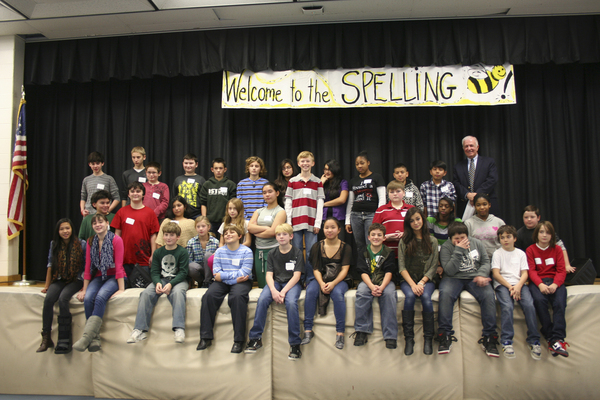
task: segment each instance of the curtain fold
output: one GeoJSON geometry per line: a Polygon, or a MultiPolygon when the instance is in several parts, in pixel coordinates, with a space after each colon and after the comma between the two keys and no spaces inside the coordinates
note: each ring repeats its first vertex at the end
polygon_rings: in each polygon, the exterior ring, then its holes
{"type": "Polygon", "coordinates": [[[268,69],[277,71],[294,69],[301,70],[316,68],[326,69],[392,66],[396,67],[485,63],[489,65],[504,64],[587,63],[600,62],[600,15],[590,16],[546,17],[356,23],[258,28],[129,36],[32,43],[26,43],[25,84],[40,84],[139,79],[158,77],[195,76],[225,70],[237,72],[247,69],[257,72],[268,69]]]}

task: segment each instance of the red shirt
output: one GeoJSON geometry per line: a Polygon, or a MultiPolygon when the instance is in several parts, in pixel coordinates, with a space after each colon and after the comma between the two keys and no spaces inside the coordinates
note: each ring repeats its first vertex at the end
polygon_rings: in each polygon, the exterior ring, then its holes
{"type": "Polygon", "coordinates": [[[566,272],[564,258],[562,249],[559,246],[549,247],[543,251],[536,243],[527,248],[526,252],[529,269],[529,278],[537,287],[541,283],[543,278],[552,278],[554,283],[558,286],[560,286],[564,284],[566,277],[566,272]]]}
{"type": "MultiPolygon", "coordinates": [[[[400,209],[393,208],[391,201],[377,209],[372,223],[379,223],[385,226],[386,230],[386,234],[397,233],[395,231],[404,232],[404,219],[408,210],[415,206],[404,203],[400,209]]],[[[398,252],[399,241],[393,240],[386,240],[384,244],[394,250],[397,258],[398,252]]]]}

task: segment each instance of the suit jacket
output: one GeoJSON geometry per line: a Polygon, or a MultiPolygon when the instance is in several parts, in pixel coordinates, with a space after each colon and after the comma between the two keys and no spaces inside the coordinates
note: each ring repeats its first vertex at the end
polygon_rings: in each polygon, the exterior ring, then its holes
{"type": "Polygon", "coordinates": [[[498,180],[498,176],[495,162],[493,158],[479,155],[476,168],[473,188],[469,186],[468,165],[468,159],[463,159],[456,164],[453,169],[453,182],[457,195],[457,216],[461,218],[467,203],[465,199],[466,194],[470,192],[485,193],[490,197],[491,205],[491,213],[497,216],[499,215],[498,199],[495,193],[495,186],[498,180]]]}

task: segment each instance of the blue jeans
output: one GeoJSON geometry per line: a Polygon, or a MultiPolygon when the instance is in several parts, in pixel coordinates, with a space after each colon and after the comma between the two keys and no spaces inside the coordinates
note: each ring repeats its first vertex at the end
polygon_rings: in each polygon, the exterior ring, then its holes
{"type": "Polygon", "coordinates": [[[93,315],[102,318],[104,314],[106,305],[111,296],[118,290],[118,283],[113,274],[106,281],[102,281],[102,277],[98,276],[92,279],[88,285],[84,299],[84,307],[86,319],[93,315]]]}
{"type": "MultiPolygon", "coordinates": [[[[566,336],[566,324],[565,315],[567,291],[564,284],[557,288],[554,294],[546,295],[542,294],[538,287],[532,284],[530,290],[533,300],[536,312],[542,326],[541,333],[547,341],[556,340],[563,340],[566,336]],[[553,317],[551,318],[548,306],[551,305],[553,310],[553,317]]],[[[549,286],[553,283],[553,278],[542,278],[543,283],[549,286]]]]}
{"type": "MultiPolygon", "coordinates": [[[[140,295],[137,313],[134,328],[144,331],[148,331],[149,327],[149,322],[154,308],[159,298],[163,294],[157,294],[155,289],[156,285],[152,282],[140,295]]],[[[188,281],[183,281],[172,287],[170,292],[167,297],[172,306],[172,312],[173,320],[172,325],[174,331],[177,328],[185,329],[186,305],[186,292],[188,288],[188,281]]],[[[164,287],[171,280],[165,279],[161,279],[161,283],[164,287]]]]}
{"type": "MultiPolygon", "coordinates": [[[[288,323],[288,341],[290,345],[298,345],[301,343],[300,332],[300,327],[298,305],[298,301],[302,288],[299,282],[285,294],[284,302],[286,307],[288,323]]],[[[261,338],[266,322],[268,308],[273,301],[271,291],[267,285],[263,290],[258,300],[253,327],[251,329],[249,333],[249,340],[261,338]]],[[[274,282],[275,287],[279,292],[285,287],[287,283],[274,282]]]]}
{"type": "Polygon", "coordinates": [[[313,229],[302,229],[304,230],[295,231],[293,232],[292,245],[302,251],[303,248],[305,248],[306,257],[305,264],[305,272],[306,276],[305,278],[306,282],[314,280],[314,275],[312,267],[310,260],[310,252],[313,246],[317,241],[317,234],[314,234],[313,229]],[[304,244],[302,243],[304,238],[304,244]]]}
{"type": "Polygon", "coordinates": [[[354,238],[356,243],[356,247],[358,254],[362,254],[364,248],[368,242],[368,232],[369,228],[372,224],[375,213],[363,212],[359,212],[351,211],[351,225],[354,238]]]}
{"type": "Polygon", "coordinates": [[[493,287],[489,284],[482,287],[478,286],[472,279],[459,279],[448,277],[444,277],[441,281],[439,291],[438,333],[443,333],[453,335],[452,323],[454,303],[458,298],[462,290],[466,290],[473,295],[480,305],[481,309],[481,315],[483,328],[482,335],[487,336],[496,334],[496,306],[493,287]]]}
{"type": "MultiPolygon", "coordinates": [[[[510,294],[509,289],[503,285],[499,285],[495,290],[497,299],[500,305],[501,311],[501,342],[513,342],[514,332],[513,321],[514,301],[510,294]]],[[[532,344],[540,340],[540,335],[537,326],[536,312],[534,306],[533,299],[528,286],[524,285],[521,290],[521,300],[518,301],[524,313],[527,326],[527,343],[532,344]]]]}
{"type": "MultiPolygon", "coordinates": [[[[382,327],[383,338],[396,340],[398,333],[397,310],[397,293],[394,284],[390,283],[385,288],[382,295],[377,298],[379,303],[382,327]]],[[[372,294],[368,286],[362,281],[358,286],[356,294],[355,307],[355,331],[360,332],[369,333],[373,333],[373,316],[372,303],[375,298],[372,294]]]]}
{"type": "MultiPolygon", "coordinates": [[[[346,282],[342,281],[336,285],[330,294],[330,297],[334,306],[334,313],[336,320],[336,332],[345,332],[345,326],[346,306],[344,296],[349,287],[346,282]]],[[[305,302],[305,312],[304,327],[305,331],[312,331],[314,318],[316,312],[319,295],[321,289],[316,279],[311,280],[306,287],[305,302]]]]}
{"type": "Polygon", "coordinates": [[[423,294],[419,297],[415,295],[410,286],[406,281],[401,281],[400,288],[403,292],[405,296],[404,306],[404,310],[409,311],[413,311],[415,302],[417,298],[421,300],[423,312],[433,312],[433,306],[432,302],[431,297],[435,289],[435,285],[429,280],[425,285],[423,294]]]}

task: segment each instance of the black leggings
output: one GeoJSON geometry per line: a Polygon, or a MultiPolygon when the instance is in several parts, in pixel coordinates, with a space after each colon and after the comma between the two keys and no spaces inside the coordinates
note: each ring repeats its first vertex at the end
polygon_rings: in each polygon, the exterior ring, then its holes
{"type": "Polygon", "coordinates": [[[67,317],[71,315],[69,308],[69,303],[74,294],[78,292],[83,286],[83,282],[79,280],[76,280],[70,283],[59,280],[52,283],[48,288],[44,302],[43,311],[43,331],[50,331],[52,327],[53,313],[53,306],[58,300],[59,306],[59,316],[67,317]]]}

